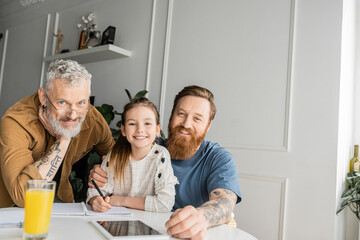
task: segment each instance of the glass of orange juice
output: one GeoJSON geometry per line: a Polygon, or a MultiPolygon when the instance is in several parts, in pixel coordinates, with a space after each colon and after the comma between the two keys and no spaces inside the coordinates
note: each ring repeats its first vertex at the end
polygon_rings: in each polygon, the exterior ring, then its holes
{"type": "Polygon", "coordinates": [[[54,199],[56,182],[52,181],[49,182],[45,180],[28,180],[27,183],[25,197],[25,217],[24,224],[23,239],[45,239],[48,234],[52,206],[54,199]]]}

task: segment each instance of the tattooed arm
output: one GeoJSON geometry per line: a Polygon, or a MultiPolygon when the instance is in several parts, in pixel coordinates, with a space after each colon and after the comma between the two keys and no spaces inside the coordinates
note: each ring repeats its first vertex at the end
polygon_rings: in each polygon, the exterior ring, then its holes
{"type": "Polygon", "coordinates": [[[236,204],[237,196],[233,191],[226,189],[220,188],[214,190],[210,193],[210,197],[208,202],[206,202],[198,208],[194,208],[193,206],[187,206],[181,209],[177,209],[166,224],[168,234],[172,235],[178,238],[204,239],[206,235],[207,228],[229,222],[231,219],[231,215],[236,204]]]}
{"type": "Polygon", "coordinates": [[[226,189],[221,188],[213,190],[210,194],[210,200],[198,208],[203,212],[203,213],[208,222],[209,226],[210,227],[222,224],[227,223],[231,220],[231,216],[235,206],[237,198],[237,195],[233,191],[226,189]]]}
{"type": "Polygon", "coordinates": [[[39,112],[38,116],[45,129],[53,136],[57,138],[55,142],[51,147],[48,153],[42,158],[35,162],[34,161],[34,166],[38,169],[40,174],[44,180],[50,181],[54,178],[56,173],[60,166],[66,153],[70,143],[70,139],[60,136],[57,134],[49,122],[48,118],[46,114],[46,108],[42,108],[42,106],[39,106],[39,112]]]}
{"type": "Polygon", "coordinates": [[[43,178],[44,180],[51,181],[54,177],[62,162],[70,143],[70,139],[60,138],[59,138],[51,147],[48,153],[43,157],[34,163],[34,166],[38,169],[40,174],[43,178]]]}

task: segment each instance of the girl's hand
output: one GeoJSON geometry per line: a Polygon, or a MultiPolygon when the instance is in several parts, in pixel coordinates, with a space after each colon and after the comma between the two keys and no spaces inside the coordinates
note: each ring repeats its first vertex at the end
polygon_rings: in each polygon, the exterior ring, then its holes
{"type": "Polygon", "coordinates": [[[95,196],[91,198],[89,202],[91,205],[93,209],[93,211],[100,212],[105,212],[111,209],[110,201],[110,197],[106,196],[104,201],[101,196],[95,196]]]}

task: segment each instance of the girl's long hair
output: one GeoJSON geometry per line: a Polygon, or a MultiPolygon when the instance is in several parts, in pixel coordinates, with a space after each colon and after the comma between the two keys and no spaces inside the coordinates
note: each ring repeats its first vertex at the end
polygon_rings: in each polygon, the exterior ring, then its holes
{"type": "MultiPolygon", "coordinates": [[[[124,184],[124,174],[126,166],[129,164],[129,159],[131,152],[131,145],[128,141],[126,137],[120,134],[117,139],[115,144],[112,149],[110,154],[109,165],[114,171],[115,180],[119,180],[120,189],[123,182],[124,184]]],[[[145,97],[136,98],[132,99],[129,103],[125,105],[123,111],[121,124],[124,128],[126,124],[126,116],[129,110],[139,106],[143,106],[147,107],[153,111],[155,116],[156,124],[159,125],[159,114],[157,109],[155,105],[145,97]]]]}

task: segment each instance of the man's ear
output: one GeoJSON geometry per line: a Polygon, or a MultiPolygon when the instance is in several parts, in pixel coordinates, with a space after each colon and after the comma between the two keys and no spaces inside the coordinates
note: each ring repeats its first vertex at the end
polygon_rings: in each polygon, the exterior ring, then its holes
{"type": "Polygon", "coordinates": [[[41,87],[40,89],[39,87],[38,93],[39,99],[42,106],[46,106],[46,99],[45,90],[41,87]]]}

